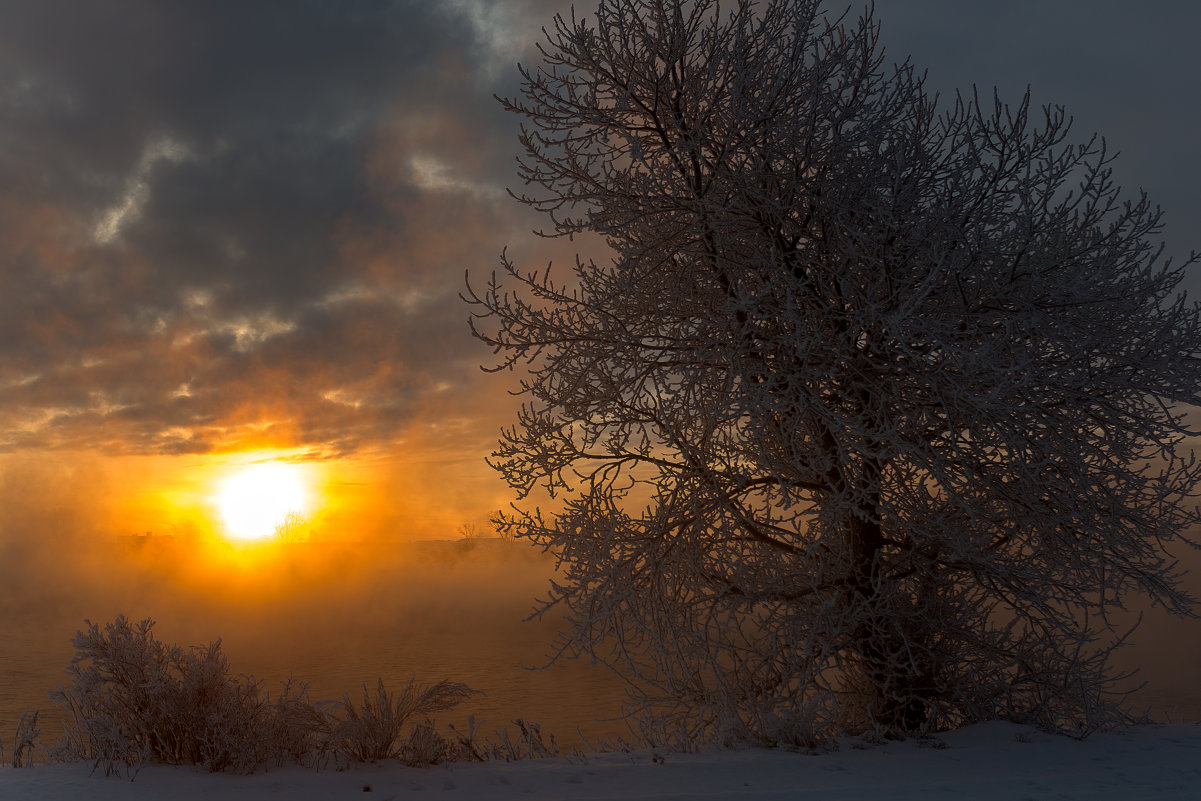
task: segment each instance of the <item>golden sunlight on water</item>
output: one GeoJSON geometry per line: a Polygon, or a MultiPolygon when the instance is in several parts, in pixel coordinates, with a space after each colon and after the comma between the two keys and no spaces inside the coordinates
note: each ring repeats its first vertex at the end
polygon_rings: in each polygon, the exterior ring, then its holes
{"type": "Polygon", "coordinates": [[[10,734],[22,709],[42,708],[43,741],[51,743],[59,736],[58,716],[46,698],[46,690],[65,681],[63,670],[72,655],[70,640],[86,618],[101,624],[122,613],[135,620],[153,616],[157,639],[189,646],[221,638],[233,673],[254,674],[274,693],[289,675],[309,683],[314,699],[360,698],[364,682],[373,689],[378,677],[394,690],[414,675],[418,681],[459,680],[482,692],[438,720],[461,726],[472,713],[484,734],[504,727],[517,718],[538,722],[564,745],[624,733],[624,726],[604,719],[618,714],[622,689],[607,671],[578,661],[541,669],[555,630],[552,622],[523,623],[554,569],[551,560],[526,545],[491,539],[410,543],[265,543],[222,547],[164,537],[135,537],[86,546],[88,569],[61,564],[54,568],[58,580],[46,583],[0,620],[0,676],[0,734],[10,734]]]}
{"type": "MultiPolygon", "coordinates": [[[[453,532],[457,506],[430,508],[419,498],[423,483],[444,479],[435,469],[422,474],[369,466],[307,466],[300,472],[308,519],[298,542],[221,538],[216,499],[223,481],[259,464],[290,464],[269,453],[172,461],[127,459],[111,470],[82,458],[23,464],[0,474],[5,516],[0,522],[0,580],[4,605],[0,620],[0,735],[10,736],[23,709],[41,708],[43,741],[51,744],[61,732],[45,691],[65,680],[63,670],[72,656],[71,639],[87,618],[102,625],[121,613],[134,620],[152,616],[158,639],[190,647],[221,638],[233,672],[256,675],[272,693],[290,674],[311,684],[314,699],[338,699],[380,679],[397,689],[412,676],[425,684],[447,678],[484,691],[439,720],[459,724],[473,713],[486,734],[519,718],[540,723],[563,743],[578,742],[576,730],[589,740],[625,732],[623,725],[609,720],[620,712],[621,686],[606,669],[573,661],[541,670],[554,635],[555,621],[522,622],[554,573],[554,560],[524,544],[493,540],[434,540],[430,532],[453,532]],[[426,542],[383,542],[389,532],[412,533],[426,542]]],[[[1201,700],[1195,679],[1200,647],[1176,622],[1150,609],[1133,645],[1117,654],[1122,667],[1140,668],[1149,685],[1132,698],[1135,708],[1149,707],[1154,716],[1179,722],[1201,719],[1201,700]]]]}

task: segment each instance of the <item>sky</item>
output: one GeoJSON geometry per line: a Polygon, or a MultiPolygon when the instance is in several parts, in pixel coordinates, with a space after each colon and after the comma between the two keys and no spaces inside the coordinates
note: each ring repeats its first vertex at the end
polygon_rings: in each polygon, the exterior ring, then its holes
{"type": "MultiPolygon", "coordinates": [[[[308,465],[343,506],[326,524],[389,535],[438,536],[507,504],[508,491],[482,462],[517,407],[514,376],[483,374],[491,354],[469,335],[461,293],[466,270],[482,281],[505,246],[524,264],[570,263],[573,246],[530,236],[539,221],[504,194],[514,180],[517,125],[492,97],[517,92],[516,62],[532,63],[539,30],[564,3],[553,0],[467,0],[334,3],[0,0],[0,507],[31,522],[82,516],[118,531],[167,530],[204,507],[219,470],[275,455],[308,465]]],[[[929,86],[947,95],[976,86],[1015,102],[1029,85],[1035,103],[1065,104],[1082,138],[1098,130],[1122,153],[1114,173],[1122,185],[1145,188],[1165,209],[1167,252],[1179,256],[1199,246],[1201,106],[1195,51],[1201,4],[1180,0],[1126,2],[876,0],[887,54],[929,70],[929,86]]]]}

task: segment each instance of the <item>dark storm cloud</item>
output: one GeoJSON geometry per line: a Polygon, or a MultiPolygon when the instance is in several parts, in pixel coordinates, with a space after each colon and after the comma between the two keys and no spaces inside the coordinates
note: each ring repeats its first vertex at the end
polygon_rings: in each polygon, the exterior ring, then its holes
{"type": "MultiPolygon", "coordinates": [[[[567,260],[571,245],[532,246],[526,236],[534,221],[502,194],[512,180],[515,126],[490,95],[516,92],[515,59],[526,56],[553,12],[568,6],[556,0],[316,3],[43,2],[0,4],[0,450],[63,447],[149,452],[195,452],[257,444],[293,444],[333,455],[394,443],[415,420],[458,415],[481,418],[500,383],[479,384],[475,364],[488,358],[466,334],[464,308],[456,299],[465,267],[484,274],[507,242],[525,264],[567,260]]],[[[1145,3],[1137,16],[1117,2],[990,4],[939,0],[877,0],[889,56],[931,68],[931,85],[943,91],[998,84],[1011,100],[1032,83],[1036,102],[1063,102],[1078,118],[1081,135],[1099,129],[1124,151],[1117,177],[1128,185],[1144,184],[1167,209],[1171,253],[1196,245],[1199,115],[1192,43],[1201,13],[1193,3],[1145,3]]],[[[449,424],[439,435],[456,444],[471,439],[449,424]]],[[[495,422],[473,434],[486,450],[495,422]]]]}
{"type": "Polygon", "coordinates": [[[456,379],[456,349],[471,351],[454,294],[467,259],[480,259],[461,245],[466,234],[491,236],[482,253],[502,245],[505,223],[488,207],[496,198],[492,170],[510,163],[511,145],[490,96],[501,76],[492,62],[505,20],[485,3],[275,3],[41,2],[0,6],[0,448],[90,446],[139,451],[201,451],[243,443],[251,432],[340,452],[385,441],[409,418],[420,395],[456,379]]]}

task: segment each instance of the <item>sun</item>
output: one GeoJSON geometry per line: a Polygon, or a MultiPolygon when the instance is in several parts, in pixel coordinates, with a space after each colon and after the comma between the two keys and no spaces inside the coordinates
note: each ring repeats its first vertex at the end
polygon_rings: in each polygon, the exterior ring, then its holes
{"type": "Polygon", "coordinates": [[[308,506],[307,493],[302,470],[299,465],[276,462],[265,462],[241,469],[226,478],[222,483],[216,498],[219,514],[227,536],[232,539],[245,541],[263,539],[272,536],[277,525],[283,524],[289,512],[303,514],[308,506]]]}

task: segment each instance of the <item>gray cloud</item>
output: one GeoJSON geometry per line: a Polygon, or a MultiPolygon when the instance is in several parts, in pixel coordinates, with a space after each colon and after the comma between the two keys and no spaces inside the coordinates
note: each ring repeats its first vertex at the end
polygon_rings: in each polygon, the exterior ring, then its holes
{"type": "MultiPolygon", "coordinates": [[[[458,292],[465,267],[484,273],[507,242],[523,262],[563,261],[571,246],[532,244],[527,232],[536,222],[502,195],[513,176],[516,125],[490,97],[518,89],[513,62],[531,49],[559,0],[356,3],[266,3],[46,2],[0,5],[0,451],[60,447],[171,453],[221,450],[266,437],[331,455],[388,446],[431,410],[482,420],[472,439],[459,427],[445,446],[492,439],[487,403],[505,388],[480,381],[474,365],[488,359],[467,336],[458,292]]],[[[1115,1],[1088,5],[1020,2],[997,6],[937,0],[878,0],[888,53],[931,68],[931,84],[943,91],[997,83],[1010,98],[1032,83],[1036,102],[1064,102],[1079,119],[1081,133],[1099,128],[1123,151],[1118,178],[1146,186],[1167,209],[1171,252],[1187,251],[1199,212],[1197,77],[1188,63],[1201,12],[1190,3],[1153,3],[1137,16],[1115,1]]]]}
{"type": "Polygon", "coordinates": [[[171,4],[132,1],[102,4],[46,2],[0,8],[0,306],[0,449],[64,446],[159,452],[200,451],[237,445],[246,426],[337,453],[386,442],[409,420],[419,396],[456,379],[470,345],[454,295],[465,265],[504,244],[500,238],[476,254],[462,248],[463,232],[503,238],[492,209],[497,164],[509,164],[512,145],[489,96],[500,77],[486,60],[472,60],[505,19],[477,4],[171,4]]]}

